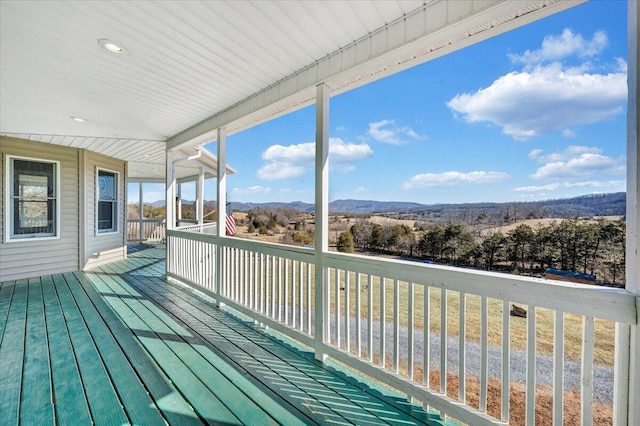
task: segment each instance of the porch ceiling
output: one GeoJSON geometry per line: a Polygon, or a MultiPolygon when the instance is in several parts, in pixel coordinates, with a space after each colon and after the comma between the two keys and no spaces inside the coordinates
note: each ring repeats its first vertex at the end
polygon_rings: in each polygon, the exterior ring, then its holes
{"type": "Polygon", "coordinates": [[[136,2],[19,1],[3,0],[0,4],[0,134],[87,149],[130,161],[130,170],[136,176],[150,176],[164,165],[166,141],[172,147],[205,143],[213,140],[212,129],[225,124],[231,133],[314,101],[313,85],[326,80],[334,94],[349,89],[538,18],[577,3],[546,0],[449,2],[425,0],[292,1],[136,2]],[[113,55],[98,44],[98,39],[108,39],[121,44],[127,53],[113,55]],[[78,122],[69,117],[80,117],[87,121],[78,122]]]}

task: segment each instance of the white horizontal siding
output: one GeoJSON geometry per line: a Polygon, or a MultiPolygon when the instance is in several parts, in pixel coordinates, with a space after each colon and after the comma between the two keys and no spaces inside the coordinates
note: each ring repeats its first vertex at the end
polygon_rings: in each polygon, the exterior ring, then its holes
{"type": "Polygon", "coordinates": [[[125,182],[126,174],[125,161],[102,155],[89,151],[85,151],[85,165],[84,169],[85,179],[85,200],[86,251],[83,264],[83,269],[126,258],[125,214],[126,204],[125,200],[126,190],[125,182]],[[97,188],[96,183],[98,167],[104,170],[118,173],[118,233],[98,234],[96,230],[96,218],[97,188]]]}
{"type": "Polygon", "coordinates": [[[0,137],[0,151],[2,158],[0,165],[0,220],[3,224],[0,228],[0,281],[4,281],[78,270],[79,248],[79,183],[78,150],[74,149],[12,138],[0,137]],[[58,201],[61,205],[61,217],[57,219],[61,221],[59,240],[4,242],[4,236],[7,207],[5,197],[5,169],[7,165],[7,155],[13,155],[60,162],[60,192],[58,201]]]}

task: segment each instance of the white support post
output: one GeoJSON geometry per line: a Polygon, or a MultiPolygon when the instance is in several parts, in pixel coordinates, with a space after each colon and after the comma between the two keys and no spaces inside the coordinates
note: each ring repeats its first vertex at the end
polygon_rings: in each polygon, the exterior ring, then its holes
{"type": "MultiPolygon", "coordinates": [[[[225,225],[226,217],[226,177],[226,132],[224,128],[217,129],[217,167],[218,171],[217,182],[217,236],[224,239],[226,227],[225,225]]],[[[222,288],[223,270],[224,261],[223,256],[223,248],[221,244],[216,244],[216,262],[215,285],[214,293],[218,294],[222,288]]],[[[218,297],[217,306],[221,308],[222,304],[218,297]]]]}
{"type": "Polygon", "coordinates": [[[328,86],[324,83],[317,86],[316,101],[316,130],[315,153],[315,329],[315,358],[323,362],[326,356],[324,352],[324,342],[327,337],[324,332],[325,328],[324,323],[329,319],[325,317],[326,297],[325,285],[327,273],[323,264],[324,253],[328,251],[328,197],[329,175],[329,95],[328,86]]]}
{"type": "MultiPolygon", "coordinates": [[[[165,207],[166,232],[175,229],[175,188],[176,182],[173,170],[173,165],[174,155],[172,151],[166,150],[166,169],[165,178],[166,184],[165,207]]],[[[171,252],[172,246],[168,234],[166,234],[165,257],[165,272],[169,272],[172,267],[174,254],[171,252]]]]}
{"type": "Polygon", "coordinates": [[[197,198],[196,207],[196,216],[199,226],[202,227],[204,218],[204,184],[205,170],[202,165],[199,169],[199,174],[196,186],[196,200],[197,198]]]}
{"type": "Polygon", "coordinates": [[[626,288],[636,296],[636,324],[632,325],[630,336],[629,395],[628,425],[636,425],[640,424],[640,379],[640,307],[640,152],[638,138],[640,131],[640,125],[638,104],[640,97],[640,77],[638,72],[640,52],[640,38],[638,24],[640,20],[640,9],[636,0],[628,0],[628,88],[629,92],[628,101],[627,135],[628,139],[627,150],[627,230],[626,281],[626,288]]]}
{"type": "Polygon", "coordinates": [[[616,339],[615,346],[616,352],[614,386],[614,408],[613,423],[617,425],[635,425],[640,424],[640,367],[640,300],[640,204],[640,150],[638,144],[640,129],[638,102],[640,98],[640,78],[638,73],[640,40],[638,32],[638,22],[640,18],[640,9],[636,0],[628,0],[628,99],[627,122],[627,175],[626,212],[626,289],[636,297],[636,323],[630,326],[618,323],[616,327],[616,339]]]}
{"type": "Polygon", "coordinates": [[[181,183],[177,183],[177,198],[176,202],[177,206],[176,207],[177,212],[176,213],[176,217],[178,222],[182,220],[182,185],[181,183]]]}
{"type": "Polygon", "coordinates": [[[175,157],[172,151],[167,151],[166,156],[166,198],[165,202],[166,206],[166,229],[169,230],[175,229],[176,217],[175,213],[176,199],[176,179],[173,170],[173,161],[175,157]]]}
{"type": "Polygon", "coordinates": [[[144,220],[143,209],[143,181],[139,182],[139,243],[142,244],[144,240],[144,225],[143,218],[144,220]]]}

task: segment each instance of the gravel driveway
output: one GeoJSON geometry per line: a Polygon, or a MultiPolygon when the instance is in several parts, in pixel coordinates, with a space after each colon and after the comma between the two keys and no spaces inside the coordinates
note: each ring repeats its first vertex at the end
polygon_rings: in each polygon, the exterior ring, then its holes
{"type": "MultiPolygon", "coordinates": [[[[606,404],[613,404],[613,368],[593,366],[594,401],[606,404]]],[[[467,377],[480,377],[481,346],[477,343],[467,342],[465,348],[465,368],[467,377]]],[[[526,384],[526,352],[519,350],[511,350],[510,359],[510,378],[512,382],[526,384]]],[[[536,355],[536,385],[553,385],[553,360],[550,356],[536,355]]],[[[579,391],[581,380],[581,367],[580,362],[572,361],[564,361],[564,390],[579,391]]],[[[497,347],[490,347],[488,353],[488,369],[490,377],[500,379],[502,375],[502,349],[497,347]]],[[[447,340],[447,373],[458,373],[459,340],[450,336],[447,340]]],[[[435,369],[440,369],[440,335],[430,335],[430,366],[435,369]]],[[[414,359],[418,364],[422,360],[424,348],[422,331],[417,331],[414,336],[414,359]]],[[[406,361],[408,344],[408,331],[407,327],[401,327],[399,333],[400,359],[406,361]]],[[[394,332],[392,324],[386,323],[386,337],[387,357],[393,357],[393,336],[394,332]]],[[[373,348],[379,348],[379,338],[380,322],[374,321],[374,329],[373,348]]],[[[367,323],[362,321],[362,346],[364,352],[367,348],[367,323]]],[[[351,318],[350,331],[352,346],[355,341],[355,319],[351,318]]],[[[331,318],[332,327],[334,318],[331,318]]],[[[342,328],[344,334],[344,324],[342,328]]]]}

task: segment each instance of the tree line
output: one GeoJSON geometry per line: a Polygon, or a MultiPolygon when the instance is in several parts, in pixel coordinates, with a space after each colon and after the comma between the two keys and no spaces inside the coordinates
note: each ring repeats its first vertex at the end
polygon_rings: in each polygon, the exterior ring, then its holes
{"type": "Polygon", "coordinates": [[[565,219],[534,227],[522,223],[506,233],[494,228],[479,231],[461,223],[439,224],[416,229],[403,224],[385,225],[376,224],[366,220],[360,220],[340,235],[337,241],[337,250],[352,253],[355,249],[416,258],[442,264],[529,275],[541,275],[548,267],[596,275],[598,284],[618,286],[624,284],[625,252],[625,221],[565,219]]]}

